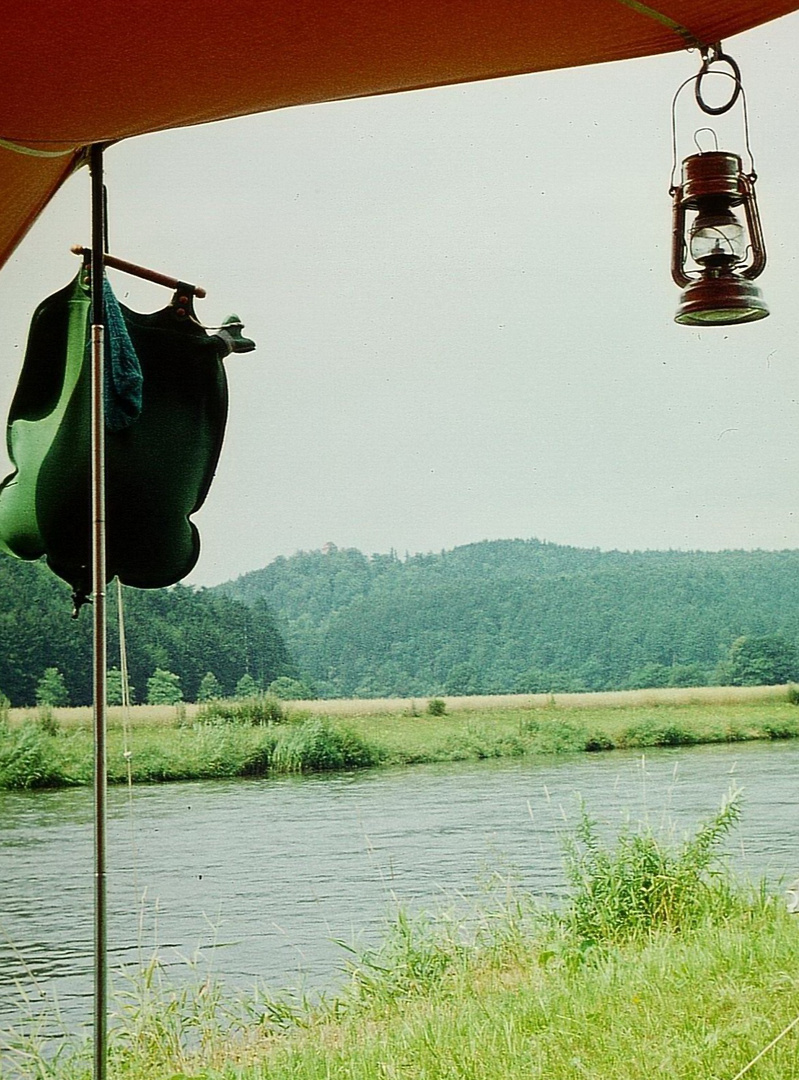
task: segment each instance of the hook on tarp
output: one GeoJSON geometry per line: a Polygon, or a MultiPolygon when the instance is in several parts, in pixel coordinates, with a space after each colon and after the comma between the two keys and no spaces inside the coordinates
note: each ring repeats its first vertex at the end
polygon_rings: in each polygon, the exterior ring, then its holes
{"type": "Polygon", "coordinates": [[[737,62],[730,56],[723,52],[722,46],[720,42],[703,49],[703,63],[695,82],[695,100],[702,111],[709,115],[722,115],[731,109],[737,100],[742,90],[741,72],[737,62]],[[734,86],[729,100],[720,106],[710,106],[704,99],[702,93],[702,81],[709,74],[719,74],[734,80],[734,86]],[[732,72],[710,72],[711,66],[718,63],[726,63],[732,72]]]}

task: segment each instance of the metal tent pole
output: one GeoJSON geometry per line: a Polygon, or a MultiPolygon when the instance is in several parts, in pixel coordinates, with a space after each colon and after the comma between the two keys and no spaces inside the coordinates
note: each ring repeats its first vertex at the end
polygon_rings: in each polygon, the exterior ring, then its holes
{"type": "Polygon", "coordinates": [[[104,311],[103,304],[105,225],[103,170],[103,145],[93,145],[90,150],[92,224],[91,303],[91,465],[93,623],[94,809],[94,1080],[105,1080],[107,1053],[107,954],[106,845],[107,791],[106,746],[107,713],[106,568],[104,390],[104,311]]]}

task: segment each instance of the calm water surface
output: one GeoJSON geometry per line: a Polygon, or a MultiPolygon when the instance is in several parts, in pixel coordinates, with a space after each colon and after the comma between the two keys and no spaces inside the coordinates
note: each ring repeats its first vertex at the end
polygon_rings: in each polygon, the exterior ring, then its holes
{"type": "MultiPolygon", "coordinates": [[[[581,797],[591,813],[613,828],[629,817],[685,829],[715,811],[732,785],[744,789],[744,817],[730,848],[741,874],[767,877],[776,885],[799,872],[799,743],[752,744],[655,751],[646,757],[618,752],[569,758],[460,764],[320,777],[176,784],[110,791],[109,945],[114,965],[147,960],[156,948],[166,963],[177,967],[201,953],[199,962],[240,988],[263,982],[276,990],[292,986],[315,990],[333,987],[345,956],[338,941],[375,943],[397,902],[426,908],[467,902],[490,872],[506,873],[532,892],[557,896],[563,885],[561,858],[563,832],[577,817],[581,797]]],[[[0,1029],[14,1025],[31,1008],[21,1005],[20,990],[34,1002],[55,996],[70,1027],[90,1021],[92,940],[92,798],[90,790],[27,793],[0,793],[0,1029]]]]}

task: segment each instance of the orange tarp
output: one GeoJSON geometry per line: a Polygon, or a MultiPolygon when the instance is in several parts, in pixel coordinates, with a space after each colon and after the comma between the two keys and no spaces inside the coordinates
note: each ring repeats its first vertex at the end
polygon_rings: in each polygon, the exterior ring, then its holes
{"type": "Polygon", "coordinates": [[[290,106],[637,57],[713,43],[798,8],[799,0],[654,0],[654,5],[631,0],[195,0],[190,4],[172,5],[159,0],[46,0],[41,4],[8,4],[3,15],[3,94],[0,103],[0,139],[45,151],[73,148],[76,154],[59,157],[30,157],[0,144],[0,265],[91,142],[109,142],[137,134],[290,106]]]}

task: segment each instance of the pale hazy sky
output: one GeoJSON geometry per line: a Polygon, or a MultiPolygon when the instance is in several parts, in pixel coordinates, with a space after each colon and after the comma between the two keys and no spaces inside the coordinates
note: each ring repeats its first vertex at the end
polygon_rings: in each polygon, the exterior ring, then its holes
{"type": "MultiPolygon", "coordinates": [[[[603,548],[799,548],[799,229],[797,124],[799,15],[795,14],[724,43],[744,72],[769,265],[759,282],[773,314],[753,325],[695,330],[672,323],[679,293],[669,280],[671,99],[679,83],[699,69],[693,53],[294,109],[130,140],[107,151],[112,252],[208,288],[197,312],[210,325],[236,311],[259,346],[256,354],[229,358],[230,418],[221,463],[206,505],[196,517],[204,547],[191,581],[209,585],[326,541],[371,552],[436,550],[488,538],[521,537],[603,548]]],[[[66,283],[78,268],[69,246],[90,239],[86,170],[66,184],[0,276],[0,414],[6,415],[22,359],[30,314],[40,300],[66,283]]],[[[152,310],[168,302],[168,291],[111,273],[117,296],[134,308],[152,310]]],[[[680,158],[694,151],[692,132],[708,122],[685,94],[679,116],[680,158]]],[[[741,149],[741,114],[737,109],[718,125],[722,149],[741,149]]]]}

